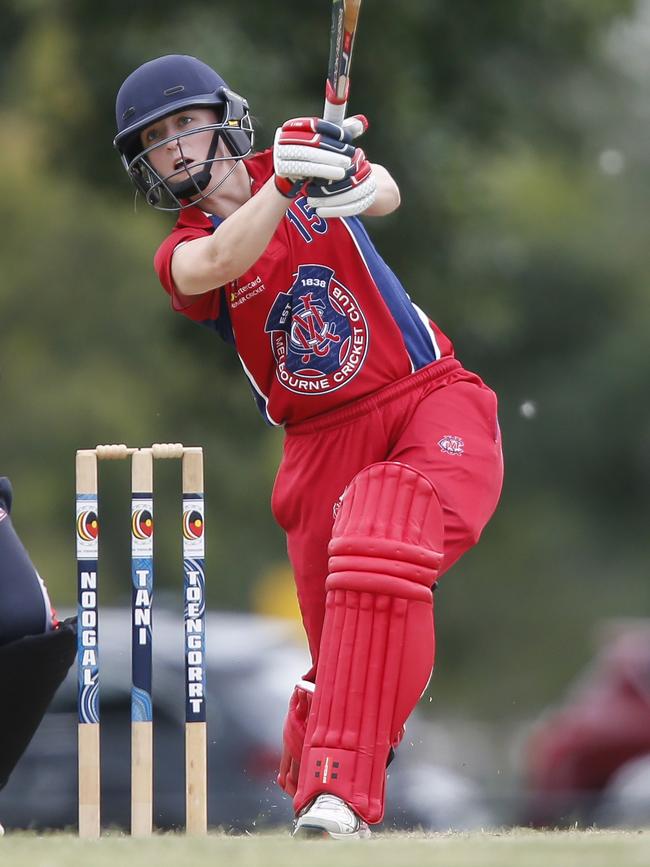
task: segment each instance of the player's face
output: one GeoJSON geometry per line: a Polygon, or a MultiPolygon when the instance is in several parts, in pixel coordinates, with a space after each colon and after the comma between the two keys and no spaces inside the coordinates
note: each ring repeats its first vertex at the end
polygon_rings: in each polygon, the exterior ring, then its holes
{"type": "MultiPolygon", "coordinates": [[[[199,172],[202,168],[212,142],[214,130],[200,130],[204,126],[217,123],[218,119],[215,111],[209,108],[191,107],[158,121],[145,128],[139,135],[143,148],[153,148],[146,157],[159,175],[175,183],[181,182],[188,173],[192,175],[192,165],[196,165],[195,172],[199,172]]],[[[225,154],[224,143],[220,140],[217,151],[217,156],[225,154]]],[[[215,164],[212,168],[214,177],[215,164]]]]}

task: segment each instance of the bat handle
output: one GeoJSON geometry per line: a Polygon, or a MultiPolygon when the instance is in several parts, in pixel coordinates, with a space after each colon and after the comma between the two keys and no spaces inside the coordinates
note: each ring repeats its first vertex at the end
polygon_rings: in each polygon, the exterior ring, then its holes
{"type": "Polygon", "coordinates": [[[345,92],[342,99],[337,96],[328,79],[326,87],[326,93],[323,117],[326,120],[340,125],[344,121],[347,105],[347,100],[349,87],[349,83],[346,81],[345,92]]]}

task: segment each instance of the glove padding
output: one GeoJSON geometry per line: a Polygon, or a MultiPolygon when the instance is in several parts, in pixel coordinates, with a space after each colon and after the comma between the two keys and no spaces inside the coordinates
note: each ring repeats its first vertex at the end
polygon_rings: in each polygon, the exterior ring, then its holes
{"type": "MultiPolygon", "coordinates": [[[[286,122],[276,132],[273,149],[274,167],[277,178],[288,178],[294,181],[316,177],[328,180],[342,180],[350,167],[355,153],[355,147],[349,143],[367,129],[367,120],[361,114],[346,119],[341,126],[315,117],[296,118],[286,122]]],[[[281,185],[279,191],[284,192],[281,185]]]]}
{"type": "Polygon", "coordinates": [[[363,151],[357,147],[352,163],[345,176],[342,180],[322,184],[319,180],[314,180],[305,187],[308,204],[320,218],[331,218],[351,216],[359,214],[366,210],[374,201],[376,196],[376,181],[370,164],[367,160],[363,151]]]}

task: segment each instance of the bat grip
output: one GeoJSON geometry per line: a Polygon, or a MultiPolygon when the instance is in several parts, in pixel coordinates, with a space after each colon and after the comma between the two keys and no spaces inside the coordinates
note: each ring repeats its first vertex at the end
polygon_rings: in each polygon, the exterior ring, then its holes
{"type": "Polygon", "coordinates": [[[338,97],[331,84],[328,78],[326,85],[326,89],[325,104],[323,114],[323,118],[328,121],[341,125],[344,119],[347,106],[347,100],[349,89],[349,83],[346,81],[345,89],[345,93],[342,99],[338,97]]]}
{"type": "Polygon", "coordinates": [[[345,117],[347,103],[335,104],[337,103],[332,103],[327,100],[326,99],[323,114],[323,118],[327,121],[340,125],[341,125],[345,117]]]}

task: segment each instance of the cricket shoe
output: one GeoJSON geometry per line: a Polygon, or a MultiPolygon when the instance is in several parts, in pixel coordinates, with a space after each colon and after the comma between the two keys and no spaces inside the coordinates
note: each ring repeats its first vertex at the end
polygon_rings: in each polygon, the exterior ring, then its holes
{"type": "Polygon", "coordinates": [[[329,794],[321,794],[307,807],[300,813],[295,822],[292,836],[302,838],[313,838],[320,837],[338,839],[362,839],[370,837],[370,830],[367,824],[339,797],[329,794]]]}

